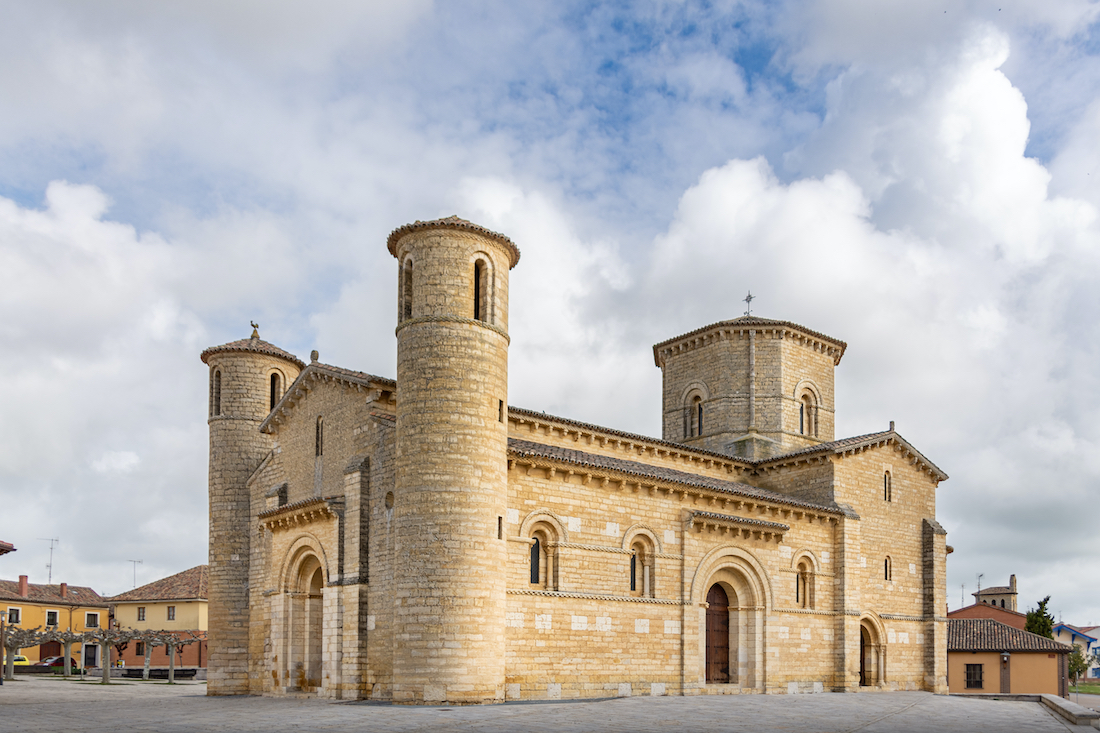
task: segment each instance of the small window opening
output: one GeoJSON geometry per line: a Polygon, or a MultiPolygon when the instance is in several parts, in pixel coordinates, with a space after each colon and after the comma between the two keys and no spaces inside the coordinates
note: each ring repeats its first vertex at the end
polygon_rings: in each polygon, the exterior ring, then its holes
{"type": "Polygon", "coordinates": [[[632,553],[630,561],[630,591],[637,591],[637,555],[632,553]]]}
{"type": "Polygon", "coordinates": [[[277,373],[272,373],[270,379],[270,399],[269,410],[273,410],[281,395],[281,375],[277,373]]]}
{"type": "Polygon", "coordinates": [[[392,509],[394,506],[394,496],[393,492],[387,492],[386,496],[384,501],[386,509],[392,509]]]}
{"type": "Polygon", "coordinates": [[[176,606],[167,606],[167,620],[172,621],[176,619],[176,606]]]}
{"type": "Polygon", "coordinates": [[[319,457],[323,456],[324,440],[324,432],[323,417],[319,416],[316,423],[315,440],[315,456],[319,457]]]}
{"type": "Polygon", "coordinates": [[[799,430],[800,434],[805,434],[805,405],[800,403],[799,408],[799,430]]]}
{"type": "Polygon", "coordinates": [[[212,392],[212,407],[211,411],[212,415],[217,416],[221,415],[221,374],[220,370],[216,370],[213,377],[212,392]]]}
{"type": "Polygon", "coordinates": [[[402,294],[401,301],[401,321],[412,317],[413,291],[413,262],[411,258],[406,260],[402,270],[401,287],[402,294]]]}
{"type": "Polygon", "coordinates": [[[815,402],[812,396],[808,391],[801,396],[799,408],[799,428],[800,434],[816,437],[817,433],[815,402]]]}
{"type": "Polygon", "coordinates": [[[888,502],[892,502],[892,480],[890,472],[888,471],[884,473],[884,501],[888,502]]]}
{"type": "Polygon", "coordinates": [[[503,517],[498,515],[497,528],[497,540],[503,539],[503,517]]]}
{"type": "Polygon", "coordinates": [[[145,607],[137,607],[137,621],[145,621],[145,614],[146,610],[145,607]]]}
{"type": "Polygon", "coordinates": [[[884,560],[884,579],[888,581],[892,580],[892,566],[890,557],[886,557],[884,560]]]}
{"type": "Polygon", "coordinates": [[[484,320],[483,316],[482,301],[482,276],[484,268],[481,260],[474,263],[474,298],[473,296],[474,316],[474,320],[484,320]]]}
{"type": "Polygon", "coordinates": [[[498,404],[498,421],[502,423],[504,422],[504,401],[499,399],[498,404]]]}
{"type": "Polygon", "coordinates": [[[702,435],[703,431],[703,402],[701,396],[695,395],[692,399],[688,415],[688,433],[689,437],[698,437],[702,435]]]}
{"type": "Polygon", "coordinates": [[[1001,599],[1000,602],[1000,606],[1001,608],[1005,608],[1005,603],[1004,599],[1001,599]]]}
{"type": "Polygon", "coordinates": [[[540,581],[540,566],[541,544],[539,538],[535,537],[531,546],[530,557],[530,583],[537,585],[540,581]]]}
{"type": "Polygon", "coordinates": [[[983,664],[966,664],[966,689],[983,689],[983,664]]]}

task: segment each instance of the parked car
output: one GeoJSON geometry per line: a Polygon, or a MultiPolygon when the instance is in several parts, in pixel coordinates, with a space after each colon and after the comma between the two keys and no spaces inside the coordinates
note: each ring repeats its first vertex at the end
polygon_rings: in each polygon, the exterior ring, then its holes
{"type": "MultiPolygon", "coordinates": [[[[39,667],[51,667],[64,668],[64,656],[51,656],[33,665],[39,667]]],[[[71,669],[76,671],[79,667],[79,665],[75,659],[71,659],[71,669]]]]}
{"type": "Polygon", "coordinates": [[[30,664],[28,658],[23,655],[13,655],[13,666],[26,666],[30,664]]]}

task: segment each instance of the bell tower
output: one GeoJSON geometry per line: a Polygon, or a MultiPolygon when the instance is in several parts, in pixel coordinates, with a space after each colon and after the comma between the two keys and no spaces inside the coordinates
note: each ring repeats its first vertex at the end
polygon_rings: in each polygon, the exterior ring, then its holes
{"type": "Polygon", "coordinates": [[[506,540],[500,531],[507,501],[508,274],[519,260],[519,249],[506,237],[456,217],[400,226],[388,239],[388,249],[399,261],[395,483],[394,703],[484,703],[505,700],[505,590],[506,540]]]}
{"type": "Polygon", "coordinates": [[[252,521],[254,513],[246,482],[272,447],[272,438],[258,430],[274,403],[305,366],[298,358],[259,338],[256,326],[250,338],[205,349],[200,357],[209,368],[208,426],[209,430],[209,616],[208,623],[209,651],[207,695],[249,694],[249,597],[252,521]]]}
{"type": "Polygon", "coordinates": [[[847,344],[793,323],[746,315],[732,320],[715,323],[653,346],[655,363],[663,372],[663,439],[733,456],[754,459],[765,458],[833,440],[835,420],[834,367],[839,364],[847,344]]]}

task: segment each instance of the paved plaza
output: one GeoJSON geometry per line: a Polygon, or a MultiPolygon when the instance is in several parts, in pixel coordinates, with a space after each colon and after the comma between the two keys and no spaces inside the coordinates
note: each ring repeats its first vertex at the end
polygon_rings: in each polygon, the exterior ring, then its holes
{"type": "Polygon", "coordinates": [[[1068,730],[1096,733],[1094,728],[1070,726],[1040,704],[940,696],[919,692],[762,696],[638,697],[582,702],[517,703],[474,707],[409,707],[375,703],[245,697],[206,697],[205,683],[119,682],[108,686],[53,678],[21,678],[0,687],[0,731],[264,731],[468,731],[482,733],[525,731],[570,732],[721,731],[725,732],[796,731],[803,733],[881,733],[994,731],[1063,733],[1068,730]]]}

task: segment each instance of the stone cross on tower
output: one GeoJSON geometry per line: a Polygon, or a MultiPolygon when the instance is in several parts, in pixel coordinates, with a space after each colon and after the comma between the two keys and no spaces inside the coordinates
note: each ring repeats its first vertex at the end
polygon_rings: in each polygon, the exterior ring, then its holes
{"type": "Polygon", "coordinates": [[[751,294],[750,290],[744,300],[747,306],[744,316],[751,316],[751,302],[756,298],[751,294]]]}

